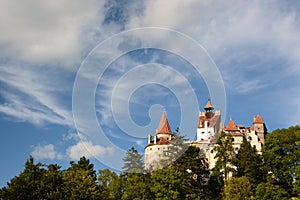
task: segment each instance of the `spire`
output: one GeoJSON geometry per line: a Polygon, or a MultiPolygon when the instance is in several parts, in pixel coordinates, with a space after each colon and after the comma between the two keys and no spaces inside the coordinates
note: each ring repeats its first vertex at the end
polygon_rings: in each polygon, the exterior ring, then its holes
{"type": "Polygon", "coordinates": [[[234,131],[238,130],[236,125],[234,121],[230,118],[230,119],[226,127],[224,127],[224,130],[229,131],[234,131]]]}
{"type": "Polygon", "coordinates": [[[260,115],[259,114],[256,116],[254,116],[254,124],[263,124],[264,122],[260,115]]]}
{"type": "Polygon", "coordinates": [[[214,109],[211,103],[210,99],[208,99],[208,101],[205,107],[204,106],[205,111],[210,111],[214,109]]]}
{"type": "Polygon", "coordinates": [[[159,125],[157,129],[156,134],[161,134],[159,133],[168,134],[172,134],[171,131],[170,126],[166,117],[166,113],[164,112],[163,112],[159,125]]]}

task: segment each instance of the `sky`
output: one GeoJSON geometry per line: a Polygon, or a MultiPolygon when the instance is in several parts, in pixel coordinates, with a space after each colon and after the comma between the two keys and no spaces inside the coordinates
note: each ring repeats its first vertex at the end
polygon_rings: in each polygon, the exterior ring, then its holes
{"type": "Polygon", "coordinates": [[[121,170],[123,157],[132,145],[142,154],[147,143],[147,135],[156,131],[163,110],[167,113],[167,117],[173,130],[179,126],[182,135],[191,140],[195,139],[198,112],[202,110],[209,97],[215,108],[221,110],[222,120],[226,124],[231,117],[238,124],[252,126],[253,116],[259,114],[263,117],[269,132],[279,128],[286,128],[300,123],[300,2],[296,0],[281,1],[215,0],[191,0],[141,1],[93,0],[81,1],[77,0],[43,1],[33,0],[19,1],[0,0],[0,124],[1,136],[0,149],[2,157],[0,172],[0,186],[5,186],[7,181],[21,172],[28,157],[32,155],[36,162],[56,163],[67,169],[71,160],[77,161],[82,155],[90,158],[96,169],[108,168],[117,171],[121,170]]]}

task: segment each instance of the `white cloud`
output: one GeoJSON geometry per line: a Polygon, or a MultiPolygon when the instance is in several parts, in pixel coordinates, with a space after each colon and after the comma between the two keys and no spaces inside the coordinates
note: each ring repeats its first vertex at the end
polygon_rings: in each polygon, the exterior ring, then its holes
{"type": "Polygon", "coordinates": [[[6,86],[6,90],[4,87],[0,91],[0,95],[7,101],[0,105],[0,112],[4,113],[17,119],[23,121],[27,121],[37,125],[41,125],[45,123],[53,123],[70,126],[73,126],[73,123],[71,113],[66,104],[63,105],[64,99],[62,98],[71,98],[64,95],[64,94],[72,89],[67,87],[67,80],[62,79],[64,76],[57,77],[57,73],[52,71],[49,68],[47,73],[42,69],[20,67],[0,66],[0,81],[6,86]]]}
{"type": "Polygon", "coordinates": [[[37,63],[58,63],[71,64],[76,61],[80,60],[83,46],[82,42],[83,30],[96,19],[100,21],[100,24],[103,19],[103,11],[99,11],[103,8],[104,1],[90,0],[84,2],[79,0],[45,1],[30,0],[28,1],[10,1],[0,0],[0,6],[1,10],[0,15],[0,23],[1,29],[0,42],[0,46],[5,47],[0,50],[2,56],[14,57],[12,58],[37,63]]]}
{"type": "MultiPolygon", "coordinates": [[[[278,1],[274,1],[267,3],[263,1],[244,1],[240,0],[218,1],[205,1],[190,0],[183,2],[178,0],[172,1],[163,1],[155,0],[145,2],[145,9],[142,17],[133,15],[127,27],[130,28],[147,26],[162,27],[170,28],[187,34],[202,44],[209,52],[215,60],[221,71],[228,85],[239,91],[238,89],[245,79],[255,82],[260,82],[264,84],[275,79],[272,65],[267,65],[265,61],[276,62],[279,57],[286,61],[284,72],[281,75],[287,77],[296,72],[299,76],[300,55],[300,41],[298,35],[300,34],[299,15],[296,9],[289,8],[287,13],[285,5],[278,1]],[[257,69],[263,69],[269,76],[263,76],[257,73],[256,76],[248,76],[257,69]],[[243,70],[246,62],[251,62],[252,68],[250,71],[243,70]],[[242,58],[244,58],[243,63],[235,63],[242,58]],[[224,60],[228,60],[228,65],[224,65],[224,60]],[[292,64],[297,62],[297,66],[292,64]],[[233,71],[234,75],[229,72],[233,71]]],[[[152,35],[153,40],[165,43],[165,46],[180,45],[175,41],[171,41],[160,35],[152,35]]],[[[256,91],[262,88],[253,84],[254,87],[247,89],[256,91]]]]}
{"type": "Polygon", "coordinates": [[[77,144],[72,146],[68,148],[66,152],[70,159],[75,160],[79,159],[80,157],[84,156],[88,158],[94,157],[100,159],[103,157],[110,156],[114,155],[113,154],[113,149],[110,147],[105,147],[100,145],[96,145],[94,144],[90,141],[79,141],[77,144]]]}
{"type": "Polygon", "coordinates": [[[63,155],[55,150],[55,148],[53,144],[49,144],[42,146],[43,145],[33,146],[33,152],[32,150],[31,154],[34,158],[39,160],[44,159],[49,159],[53,160],[56,159],[60,160],[63,159],[63,155]]]}
{"type": "MultiPolygon", "coordinates": [[[[8,58],[16,63],[10,66],[4,65],[0,66],[0,80],[3,84],[0,93],[4,103],[0,104],[0,112],[17,119],[39,125],[51,123],[73,127],[73,121],[71,107],[72,76],[77,67],[71,64],[76,63],[88,52],[83,52],[84,47],[91,44],[83,44],[87,42],[94,42],[94,31],[100,34],[114,33],[121,27],[113,24],[107,29],[103,26],[104,10],[103,5],[106,1],[77,1],[65,0],[58,2],[33,0],[18,2],[0,0],[0,24],[1,28],[0,43],[0,53],[2,58],[8,58]],[[62,66],[73,70],[68,71],[59,67],[48,67],[57,63],[62,66]]],[[[274,88],[273,83],[279,79],[288,82],[290,77],[299,78],[300,72],[300,39],[299,14],[292,9],[287,12],[282,12],[282,5],[277,1],[266,3],[262,1],[223,0],[211,1],[188,0],[183,2],[179,0],[167,1],[152,0],[144,2],[144,9],[142,13],[137,15],[133,8],[128,9],[129,13],[129,20],[125,25],[125,29],[147,26],[170,28],[187,34],[203,45],[209,52],[215,60],[226,82],[226,86],[243,95],[249,92],[259,92],[263,89],[268,89],[279,102],[284,105],[289,105],[289,98],[284,97],[293,91],[283,92],[284,88],[274,88]],[[282,67],[273,68],[278,57],[282,60],[282,67]]],[[[86,141],[79,141],[76,145],[69,147],[66,153],[72,159],[77,159],[84,155],[88,157],[92,155],[99,157],[113,154],[112,149],[86,141]]],[[[101,91],[96,102],[102,107],[99,111],[102,115],[103,123],[110,124],[109,120],[111,103],[109,98],[115,82],[110,76],[106,81],[107,90],[101,91]]],[[[175,86],[181,86],[183,79],[171,73],[164,72],[164,77],[159,73],[153,73],[152,82],[171,83],[175,86]]],[[[175,41],[168,40],[167,35],[143,35],[148,40],[164,43],[166,47],[177,46],[193,55],[193,51],[175,41]]],[[[125,89],[137,81],[133,78],[127,82],[123,82],[120,87],[126,88],[114,96],[119,103],[129,100],[124,98],[129,91],[125,89]]],[[[292,95],[293,108],[286,108],[286,115],[291,115],[300,109],[299,99],[298,95],[292,95]]],[[[128,59],[116,69],[121,73],[126,71],[126,65],[139,65],[136,61],[128,59]]],[[[117,112],[123,113],[128,108],[116,103],[117,112]]],[[[119,55],[119,49],[104,49],[109,54],[119,55]]],[[[300,88],[299,82],[291,83],[295,91],[300,88]]],[[[95,133],[98,127],[84,127],[95,133]]],[[[67,141],[75,138],[74,135],[63,138],[67,141]]],[[[90,73],[92,79],[97,79],[96,74],[90,73]]],[[[37,146],[36,152],[44,150],[37,146]]],[[[182,90],[182,94],[187,96],[186,91],[182,90]]],[[[50,152],[47,157],[54,157],[50,152]]],[[[85,116],[81,116],[83,120],[87,120],[85,116]]],[[[49,153],[52,147],[48,146],[49,153]]],[[[265,102],[272,101],[261,99],[265,102]]],[[[89,126],[88,122],[83,124],[89,126]]]]}

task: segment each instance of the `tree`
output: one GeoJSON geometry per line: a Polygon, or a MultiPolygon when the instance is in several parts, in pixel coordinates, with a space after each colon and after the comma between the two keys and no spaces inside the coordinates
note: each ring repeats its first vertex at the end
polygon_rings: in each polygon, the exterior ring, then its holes
{"type": "Polygon", "coordinates": [[[117,199],[121,199],[124,193],[124,177],[121,173],[119,177],[115,172],[113,172],[108,169],[102,169],[104,170],[99,170],[98,181],[101,193],[101,197],[104,199],[110,200],[117,199]]]}
{"type": "Polygon", "coordinates": [[[173,167],[169,167],[169,168],[158,169],[153,172],[151,176],[151,191],[154,195],[154,198],[158,200],[183,199],[185,198],[184,194],[184,190],[181,186],[182,180],[182,173],[178,171],[173,167]]]}
{"type": "Polygon", "coordinates": [[[292,193],[293,189],[293,182],[295,178],[296,173],[296,169],[300,162],[300,129],[299,125],[294,127],[290,127],[287,129],[278,129],[267,135],[265,143],[263,147],[263,155],[264,161],[268,171],[270,178],[283,188],[289,193],[292,193]]]}
{"type": "Polygon", "coordinates": [[[63,176],[65,199],[75,200],[76,199],[99,199],[100,197],[100,191],[98,186],[96,182],[96,175],[93,164],[90,164],[89,160],[82,156],[78,162],[79,163],[71,162],[70,161],[71,167],[64,171],[63,176]]]}
{"type": "Polygon", "coordinates": [[[227,179],[226,187],[224,187],[223,196],[224,198],[222,199],[227,200],[244,200],[251,199],[252,194],[251,191],[251,184],[247,177],[245,176],[241,176],[243,177],[231,177],[228,181],[227,179]]]}
{"type": "Polygon", "coordinates": [[[7,182],[7,187],[2,188],[1,191],[2,199],[44,199],[47,197],[46,196],[43,185],[42,180],[46,171],[47,170],[43,168],[45,165],[41,163],[34,164],[34,160],[32,156],[30,156],[27,160],[25,164],[25,168],[23,172],[20,173],[20,175],[13,178],[11,180],[8,184],[7,182]]]}
{"type": "Polygon", "coordinates": [[[208,165],[206,161],[203,153],[198,147],[192,146],[188,146],[187,150],[179,157],[173,162],[164,168],[157,170],[152,173],[151,180],[152,185],[151,188],[152,193],[154,193],[156,199],[202,199],[209,198],[210,193],[209,192],[207,182],[209,178],[209,174],[208,165]],[[180,185],[176,184],[180,183],[180,185]]]}
{"type": "Polygon", "coordinates": [[[124,164],[122,168],[123,170],[126,174],[131,173],[142,173],[144,170],[142,157],[144,157],[140,154],[139,154],[137,150],[133,147],[130,147],[132,148],[128,150],[126,156],[123,158],[124,164]]]}
{"type": "Polygon", "coordinates": [[[296,168],[296,174],[295,181],[293,185],[293,192],[294,196],[299,197],[300,199],[300,166],[299,164],[296,168]]]}
{"type": "Polygon", "coordinates": [[[186,150],[188,149],[189,145],[189,144],[185,142],[186,140],[186,138],[180,134],[179,128],[176,128],[175,133],[173,133],[172,138],[168,146],[169,147],[165,149],[161,156],[159,166],[165,167],[166,166],[172,165],[173,161],[174,162],[183,155],[186,150]]]}
{"type": "Polygon", "coordinates": [[[236,167],[236,171],[235,176],[240,177],[246,176],[252,185],[252,189],[256,188],[258,184],[266,180],[266,177],[267,171],[266,171],[261,157],[257,152],[255,148],[251,147],[251,144],[247,141],[245,137],[243,137],[243,141],[237,154],[233,161],[235,162],[233,162],[236,167]]]}
{"type": "Polygon", "coordinates": [[[46,199],[62,199],[64,198],[63,193],[63,178],[62,171],[59,169],[61,168],[59,165],[55,164],[51,164],[47,166],[48,170],[47,170],[42,178],[42,182],[44,189],[45,195],[46,193],[46,199]]]}
{"type": "Polygon", "coordinates": [[[223,175],[226,181],[228,178],[229,172],[233,171],[233,160],[235,156],[235,153],[232,144],[232,139],[231,135],[228,134],[228,135],[223,132],[221,132],[220,136],[217,141],[216,145],[213,150],[217,152],[216,153],[215,158],[217,158],[216,164],[214,169],[215,173],[219,173],[223,175]]]}
{"type": "Polygon", "coordinates": [[[134,173],[130,173],[126,178],[126,180],[124,186],[124,193],[122,199],[125,200],[138,200],[149,199],[153,199],[153,196],[150,190],[150,174],[134,173]]]}
{"type": "Polygon", "coordinates": [[[256,190],[255,197],[256,200],[271,200],[269,199],[276,200],[287,200],[289,199],[289,195],[287,191],[280,186],[278,185],[276,185],[268,181],[267,183],[263,182],[259,184],[256,190]]]}
{"type": "Polygon", "coordinates": [[[203,198],[207,193],[207,182],[209,178],[209,169],[208,164],[206,161],[205,156],[202,150],[197,147],[193,146],[189,146],[187,150],[175,161],[171,165],[174,169],[182,174],[181,181],[182,179],[181,186],[184,190],[185,199],[194,199],[202,197],[203,198]]]}

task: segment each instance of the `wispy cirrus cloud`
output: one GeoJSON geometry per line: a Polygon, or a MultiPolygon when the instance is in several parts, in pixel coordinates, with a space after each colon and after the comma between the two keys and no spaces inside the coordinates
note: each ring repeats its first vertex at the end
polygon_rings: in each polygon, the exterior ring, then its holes
{"type": "Polygon", "coordinates": [[[22,121],[26,121],[37,125],[41,125],[47,123],[57,124],[69,126],[73,126],[72,118],[70,108],[70,104],[64,104],[64,98],[68,98],[63,94],[70,93],[71,88],[66,87],[67,84],[65,80],[54,76],[61,73],[54,72],[49,69],[49,71],[45,73],[44,69],[19,67],[15,66],[14,67],[8,66],[1,66],[0,69],[1,74],[0,77],[0,81],[3,87],[0,93],[5,102],[0,104],[0,112],[4,113],[17,119],[22,121]]]}

